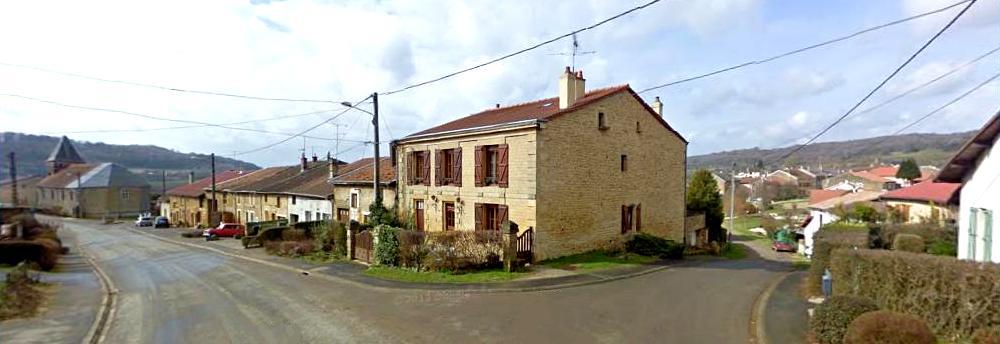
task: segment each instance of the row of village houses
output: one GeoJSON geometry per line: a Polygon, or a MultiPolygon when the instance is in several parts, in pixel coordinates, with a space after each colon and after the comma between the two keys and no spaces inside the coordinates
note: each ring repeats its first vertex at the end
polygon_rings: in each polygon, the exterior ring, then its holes
{"type": "MultiPolygon", "coordinates": [[[[686,152],[688,142],[665,121],[659,97],[648,105],[627,84],[587,91],[582,72],[567,69],[559,76],[557,97],[489,109],[393,141],[390,157],[379,158],[384,204],[412,217],[419,230],[497,230],[506,219],[518,223],[521,230],[535,229],[535,257],[541,259],[615,245],[628,233],[645,232],[678,241],[688,241],[693,227],[685,212],[686,152]]],[[[922,167],[923,176],[914,183],[896,179],[894,166],[884,166],[832,176],[803,169],[784,169],[764,175],[743,174],[737,190],[752,199],[755,181],[813,189],[809,206],[823,224],[831,220],[832,208],[879,200],[904,213],[910,222],[926,218],[955,219],[959,224],[959,257],[1000,262],[1000,241],[992,241],[992,224],[1000,199],[1000,183],[993,182],[1000,173],[996,149],[999,113],[940,170],[922,167]]],[[[210,177],[169,190],[160,210],[171,222],[187,226],[212,225],[207,212],[214,198],[217,220],[244,223],[285,218],[293,222],[331,219],[364,222],[374,196],[372,158],[346,163],[328,157],[325,161],[301,156],[299,164],[248,171],[218,172],[213,196],[210,177]]],[[[49,176],[38,179],[33,205],[73,216],[137,214],[149,210],[149,184],[123,167],[109,163],[85,163],[65,136],[48,158],[49,176]]],[[[720,189],[726,190],[726,182],[719,177],[720,189]]]]}

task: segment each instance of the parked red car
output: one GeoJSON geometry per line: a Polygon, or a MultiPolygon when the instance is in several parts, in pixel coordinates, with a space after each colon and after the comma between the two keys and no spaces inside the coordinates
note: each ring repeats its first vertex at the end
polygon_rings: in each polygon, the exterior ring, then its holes
{"type": "Polygon", "coordinates": [[[242,237],[245,233],[245,228],[243,225],[236,223],[220,223],[218,227],[204,230],[203,235],[207,241],[214,240],[220,237],[242,237]]]}
{"type": "Polygon", "coordinates": [[[795,243],[786,242],[780,241],[774,241],[772,245],[772,250],[779,252],[797,252],[797,247],[795,243]]]}

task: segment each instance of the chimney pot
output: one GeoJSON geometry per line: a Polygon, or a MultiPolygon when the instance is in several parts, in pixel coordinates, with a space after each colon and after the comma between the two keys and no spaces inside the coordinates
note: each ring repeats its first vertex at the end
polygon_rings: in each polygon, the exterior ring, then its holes
{"type": "Polygon", "coordinates": [[[305,171],[308,167],[308,160],[305,155],[306,154],[302,153],[300,158],[301,166],[301,171],[305,171]]]}
{"type": "Polygon", "coordinates": [[[653,100],[652,107],[654,111],[655,112],[662,117],[663,115],[663,105],[658,96],[653,100]]]}

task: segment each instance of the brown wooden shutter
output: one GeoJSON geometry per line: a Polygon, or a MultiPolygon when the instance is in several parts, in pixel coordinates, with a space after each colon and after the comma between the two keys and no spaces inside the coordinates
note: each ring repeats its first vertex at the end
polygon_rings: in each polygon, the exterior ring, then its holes
{"type": "Polygon", "coordinates": [[[635,224],[635,228],[636,232],[640,232],[641,230],[641,204],[637,204],[635,208],[635,221],[634,219],[635,224]]]}
{"type": "Polygon", "coordinates": [[[621,207],[621,233],[624,234],[627,232],[627,206],[623,205],[621,207]]]}
{"type": "Polygon", "coordinates": [[[415,152],[410,151],[406,156],[407,174],[407,181],[408,185],[415,185],[415,177],[414,158],[415,152]]]}
{"type": "Polygon", "coordinates": [[[475,168],[475,186],[479,187],[483,186],[484,182],[484,174],[485,174],[483,162],[483,146],[476,146],[474,154],[475,168]]]}
{"type": "Polygon", "coordinates": [[[452,160],[453,164],[453,185],[461,187],[463,178],[462,173],[462,151],[461,147],[459,147],[454,149],[453,158],[452,160]]]}
{"type": "Polygon", "coordinates": [[[498,156],[497,177],[497,182],[498,186],[504,188],[508,187],[508,144],[502,144],[498,146],[497,152],[498,156]]]}
{"type": "Polygon", "coordinates": [[[475,230],[479,231],[484,229],[483,223],[485,216],[483,204],[479,203],[475,203],[475,230]]]}
{"type": "Polygon", "coordinates": [[[502,224],[506,221],[508,220],[508,206],[506,205],[498,205],[498,215],[496,219],[497,223],[495,224],[494,228],[498,229],[502,229],[502,224]]]}
{"type": "Polygon", "coordinates": [[[435,151],[435,162],[434,160],[435,166],[434,171],[435,175],[434,180],[435,180],[435,184],[439,186],[443,185],[442,162],[443,164],[443,150],[439,149],[435,151]]]}
{"type": "Polygon", "coordinates": [[[430,150],[421,152],[423,157],[424,164],[423,166],[422,177],[424,185],[431,185],[430,174],[430,150]]]}

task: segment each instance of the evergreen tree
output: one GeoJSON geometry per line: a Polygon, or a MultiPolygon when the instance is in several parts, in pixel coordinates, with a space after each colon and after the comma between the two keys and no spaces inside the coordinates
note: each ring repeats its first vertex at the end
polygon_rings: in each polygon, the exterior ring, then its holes
{"type": "Polygon", "coordinates": [[[913,181],[921,176],[921,172],[917,164],[914,159],[908,158],[901,163],[895,177],[908,180],[913,181]]]}
{"type": "Polygon", "coordinates": [[[721,242],[725,240],[721,230],[724,217],[721,195],[716,182],[712,176],[711,172],[707,170],[698,170],[693,175],[687,191],[686,204],[688,211],[705,214],[705,218],[706,226],[709,230],[709,240],[712,240],[721,242]]]}

